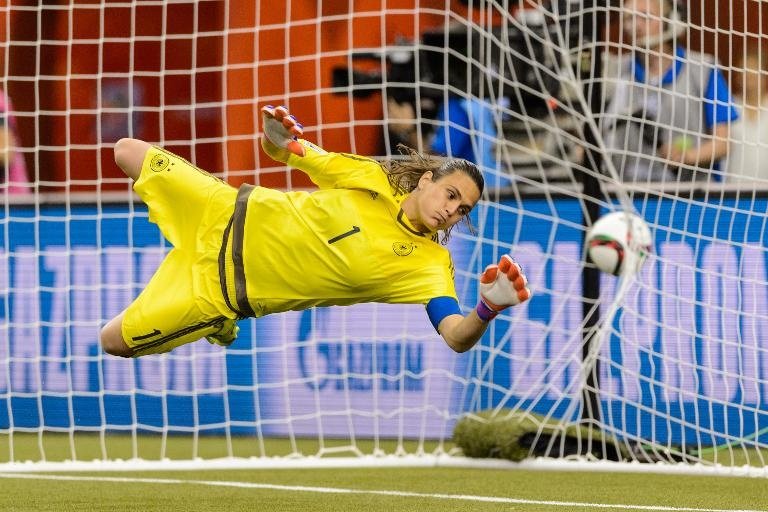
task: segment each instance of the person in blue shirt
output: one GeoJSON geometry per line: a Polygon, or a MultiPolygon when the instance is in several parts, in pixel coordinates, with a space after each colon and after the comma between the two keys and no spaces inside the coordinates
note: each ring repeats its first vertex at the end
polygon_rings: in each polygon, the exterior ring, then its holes
{"type": "Polygon", "coordinates": [[[624,0],[623,30],[631,51],[622,46],[617,75],[605,77],[608,88],[613,85],[613,94],[599,120],[609,159],[621,179],[626,182],[720,180],[719,164],[728,153],[730,124],[739,117],[729,87],[714,56],[688,50],[676,40],[687,31],[678,4],[672,0],[624,0]]]}
{"type": "Polygon", "coordinates": [[[487,101],[475,98],[450,97],[439,106],[437,117],[438,127],[434,132],[430,147],[433,152],[469,160],[486,169],[494,169],[498,167],[495,154],[495,140],[498,135],[493,114],[493,107],[487,101]]]}
{"type": "Polygon", "coordinates": [[[476,164],[482,170],[486,185],[493,187],[511,185],[510,174],[501,167],[495,146],[500,136],[500,109],[492,101],[481,68],[474,65],[468,68],[467,57],[472,55],[471,44],[472,34],[464,23],[453,22],[440,29],[425,32],[422,36],[422,41],[427,48],[438,48],[442,44],[448,45],[464,57],[441,51],[430,50],[424,52],[422,65],[429,70],[432,87],[412,89],[422,97],[406,97],[410,95],[391,93],[387,99],[387,117],[390,139],[395,147],[398,142],[430,153],[453,158],[460,158],[476,164]],[[423,119],[427,120],[418,130],[418,124],[423,119]]]}
{"type": "Polygon", "coordinates": [[[435,119],[435,130],[424,140],[419,139],[416,127],[416,116],[412,104],[405,102],[399,103],[391,98],[388,103],[388,117],[390,121],[390,129],[396,133],[405,144],[415,147],[425,147],[430,153],[456,158],[464,159],[474,163],[482,169],[487,184],[492,187],[506,186],[511,183],[509,176],[498,171],[500,167],[496,154],[496,141],[499,136],[494,116],[493,106],[486,100],[470,96],[449,95],[439,105],[435,119]]]}

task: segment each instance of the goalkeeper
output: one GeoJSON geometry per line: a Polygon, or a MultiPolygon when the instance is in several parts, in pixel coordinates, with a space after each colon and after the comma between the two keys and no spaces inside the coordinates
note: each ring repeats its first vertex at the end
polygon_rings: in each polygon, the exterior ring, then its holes
{"type": "Polygon", "coordinates": [[[350,154],[329,153],[300,138],[303,129],[284,107],[263,107],[263,148],[272,158],[306,172],[320,190],[284,192],[245,184],[238,190],[173,154],[136,139],[120,139],[115,148],[115,161],[134,182],[134,190],[148,206],[149,216],[173,246],[146,287],[123,312],[108,322],[101,331],[101,345],[107,353],[128,358],[163,352],[204,337],[210,342],[226,346],[236,339],[239,319],[313,307],[372,302],[425,304],[429,319],[453,351],[464,352],[473,346],[499,311],[527,300],[531,296],[522,270],[507,254],[485,270],[480,279],[481,301],[467,317],[461,314],[454,286],[452,262],[444,243],[456,223],[467,217],[482,194],[483,178],[476,166],[462,159],[439,161],[425,158],[411,150],[410,159],[381,162],[350,154]]]}

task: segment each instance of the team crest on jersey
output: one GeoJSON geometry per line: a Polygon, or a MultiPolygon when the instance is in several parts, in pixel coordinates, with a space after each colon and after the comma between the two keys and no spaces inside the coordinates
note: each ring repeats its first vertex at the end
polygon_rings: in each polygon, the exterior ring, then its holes
{"type": "Polygon", "coordinates": [[[399,256],[407,256],[411,254],[416,247],[414,243],[410,242],[395,242],[392,246],[394,253],[399,256]]]}
{"type": "Polygon", "coordinates": [[[152,157],[150,164],[150,169],[155,172],[162,172],[168,167],[169,163],[169,158],[166,156],[161,154],[157,154],[152,157]]]}

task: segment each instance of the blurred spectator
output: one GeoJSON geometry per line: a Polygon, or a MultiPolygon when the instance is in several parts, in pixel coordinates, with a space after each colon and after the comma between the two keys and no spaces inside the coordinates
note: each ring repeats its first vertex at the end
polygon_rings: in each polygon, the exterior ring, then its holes
{"type": "MultiPolygon", "coordinates": [[[[483,171],[487,186],[494,187],[509,185],[511,180],[499,173],[495,145],[499,135],[494,114],[494,106],[483,97],[483,73],[479,68],[467,65],[468,41],[473,36],[464,23],[457,22],[440,31],[422,33],[423,42],[427,48],[435,48],[442,44],[449,44],[463,58],[451,53],[446,56],[444,51],[429,51],[424,53],[426,65],[430,70],[431,87],[421,87],[416,90],[430,90],[430,95],[419,98],[415,103],[423,106],[437,104],[433,123],[421,123],[413,102],[400,100],[389,95],[387,102],[388,129],[393,146],[402,143],[414,148],[440,155],[465,159],[478,165],[483,171]]],[[[422,109],[420,115],[432,109],[422,109]]]]}
{"type": "Polygon", "coordinates": [[[0,177],[0,183],[6,187],[9,193],[13,194],[29,192],[29,182],[27,174],[25,161],[22,153],[18,150],[19,146],[15,118],[13,114],[10,98],[0,89],[0,165],[2,165],[2,173],[0,177]]]}
{"type": "Polygon", "coordinates": [[[725,178],[728,183],[760,183],[768,187],[768,111],[768,80],[766,60],[759,49],[736,58],[732,64],[736,72],[734,78],[734,89],[740,104],[742,114],[740,120],[732,126],[730,148],[725,170],[725,178]]]}
{"type": "Polygon", "coordinates": [[[705,180],[719,167],[719,160],[728,153],[729,126],[738,116],[730,91],[714,56],[688,50],[676,41],[687,29],[681,6],[673,0],[623,0],[622,27],[626,44],[622,44],[616,76],[606,75],[606,79],[616,81],[612,96],[600,121],[600,125],[610,158],[621,178],[628,182],[705,180]]]}
{"type": "Polygon", "coordinates": [[[397,141],[415,148],[424,148],[435,154],[465,159],[477,164],[484,170],[486,181],[490,186],[498,186],[502,184],[488,176],[488,171],[497,168],[494,142],[498,136],[493,114],[493,106],[483,99],[451,95],[439,105],[436,118],[437,126],[426,140],[420,140],[413,105],[407,102],[399,103],[390,98],[388,102],[388,117],[390,121],[390,130],[395,134],[397,141]]]}

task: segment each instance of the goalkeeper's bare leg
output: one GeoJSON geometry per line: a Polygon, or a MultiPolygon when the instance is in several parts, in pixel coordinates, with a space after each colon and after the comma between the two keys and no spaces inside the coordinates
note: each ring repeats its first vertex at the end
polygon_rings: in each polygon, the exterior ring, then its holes
{"type": "Polygon", "coordinates": [[[132,357],[133,351],[125,342],[122,335],[122,323],[124,312],[121,313],[109,321],[101,330],[100,341],[103,349],[107,354],[123,357],[132,357]]]}
{"type": "Polygon", "coordinates": [[[137,139],[123,138],[116,143],[114,150],[114,157],[116,163],[126,175],[135,182],[139,178],[146,153],[152,146],[148,143],[137,139]]]}

